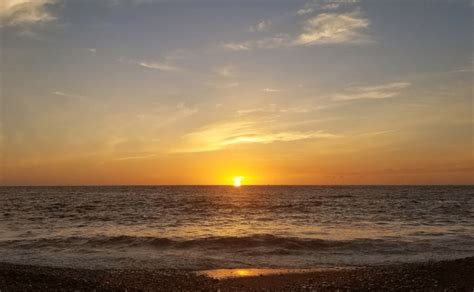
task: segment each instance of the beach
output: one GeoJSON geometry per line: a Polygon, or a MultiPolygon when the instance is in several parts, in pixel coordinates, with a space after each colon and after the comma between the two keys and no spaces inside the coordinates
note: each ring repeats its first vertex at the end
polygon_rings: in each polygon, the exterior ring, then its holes
{"type": "Polygon", "coordinates": [[[426,291],[472,291],[474,287],[474,257],[454,260],[433,262],[397,264],[377,266],[365,266],[334,270],[334,269],[303,273],[288,273],[269,275],[216,279],[203,275],[199,275],[192,271],[170,269],[164,270],[116,269],[105,269],[101,270],[62,268],[6,264],[0,264],[0,291],[50,291],[54,290],[71,291],[223,291],[405,291],[409,290],[426,291]]]}

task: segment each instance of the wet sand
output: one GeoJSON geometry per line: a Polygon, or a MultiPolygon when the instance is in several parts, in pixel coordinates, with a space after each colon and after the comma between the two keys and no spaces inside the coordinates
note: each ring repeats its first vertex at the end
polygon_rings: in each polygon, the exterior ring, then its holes
{"type": "Polygon", "coordinates": [[[118,291],[338,291],[405,291],[409,290],[428,291],[474,291],[474,257],[458,260],[394,265],[322,270],[303,273],[269,274],[269,275],[216,279],[203,275],[198,275],[190,271],[166,270],[96,270],[57,268],[21,265],[0,264],[0,291],[7,291],[118,291]]]}

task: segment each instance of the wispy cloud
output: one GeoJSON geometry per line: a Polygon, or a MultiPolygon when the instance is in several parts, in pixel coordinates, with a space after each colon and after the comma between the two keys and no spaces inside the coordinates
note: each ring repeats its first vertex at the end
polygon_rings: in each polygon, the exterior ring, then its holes
{"type": "Polygon", "coordinates": [[[281,132],[265,134],[254,134],[246,136],[240,136],[223,141],[222,146],[245,143],[261,143],[266,144],[276,142],[287,142],[307,139],[320,138],[333,138],[338,136],[332,134],[321,131],[305,131],[307,132],[299,131],[295,131],[291,132],[281,132]]]}
{"type": "Polygon", "coordinates": [[[155,154],[149,154],[147,155],[140,155],[124,156],[118,157],[112,160],[119,161],[138,160],[152,159],[158,156],[155,154]]]}
{"type": "Polygon", "coordinates": [[[310,7],[304,7],[300,9],[297,12],[298,15],[302,15],[309,14],[313,12],[314,12],[314,8],[310,7]]]}
{"type": "Polygon", "coordinates": [[[360,87],[352,87],[347,89],[342,93],[336,94],[332,96],[332,99],[341,101],[344,100],[371,99],[380,99],[389,98],[397,96],[401,94],[402,90],[407,88],[412,84],[408,82],[394,82],[390,83],[381,85],[360,87]]]}
{"type": "Polygon", "coordinates": [[[261,32],[267,30],[271,26],[272,22],[269,20],[263,20],[258,23],[258,24],[251,26],[250,25],[249,31],[252,32],[261,32]]]}
{"type": "MultiPolygon", "coordinates": [[[[270,104],[257,107],[238,110],[232,118],[207,125],[183,136],[183,143],[178,148],[178,152],[199,152],[219,150],[224,148],[242,144],[268,144],[276,142],[289,142],[307,139],[326,138],[331,138],[340,137],[338,135],[326,132],[320,129],[311,129],[301,130],[297,128],[302,123],[301,118],[305,119],[302,115],[307,114],[320,108],[310,105],[297,105],[283,106],[275,104],[270,104]]],[[[305,120],[310,124],[313,122],[305,120]]]]}
{"type": "Polygon", "coordinates": [[[322,9],[331,10],[337,9],[341,6],[340,5],[339,3],[329,3],[324,5],[323,4],[322,9]]]}
{"type": "Polygon", "coordinates": [[[180,69],[174,65],[158,62],[152,62],[140,61],[136,63],[141,66],[146,68],[164,71],[176,71],[180,69]]]}
{"type": "Polygon", "coordinates": [[[289,142],[307,139],[326,138],[333,138],[339,136],[322,131],[281,131],[273,130],[262,125],[262,120],[237,120],[222,122],[210,125],[188,134],[183,137],[184,142],[184,146],[178,149],[177,152],[202,152],[219,150],[233,145],[254,143],[263,144],[267,144],[277,142],[289,142]]]}
{"type": "Polygon", "coordinates": [[[174,64],[166,61],[147,61],[127,60],[123,58],[122,58],[118,60],[120,62],[128,64],[134,64],[145,68],[162,71],[166,71],[171,72],[180,70],[181,69],[174,64]]]}
{"type": "Polygon", "coordinates": [[[223,48],[235,51],[246,51],[254,49],[270,49],[292,45],[291,38],[289,35],[284,34],[281,34],[270,37],[264,37],[264,38],[252,41],[237,42],[223,43],[222,46],[223,48]]]}
{"type": "Polygon", "coordinates": [[[166,54],[154,60],[141,60],[121,58],[117,61],[128,64],[134,64],[145,68],[150,69],[169,72],[173,72],[182,70],[183,68],[179,66],[180,61],[191,58],[194,54],[191,51],[183,49],[177,49],[166,54]]]}
{"type": "Polygon", "coordinates": [[[60,91],[55,91],[51,93],[54,95],[68,98],[75,99],[83,101],[89,100],[89,98],[85,96],[71,93],[68,93],[60,91]]]}
{"type": "Polygon", "coordinates": [[[56,20],[56,18],[48,8],[48,6],[57,2],[56,0],[3,0],[0,6],[0,14],[1,26],[27,26],[50,22],[56,20]]]}
{"type": "MultiPolygon", "coordinates": [[[[367,32],[370,25],[370,21],[362,15],[361,11],[357,10],[356,11],[347,13],[339,13],[335,12],[329,13],[322,13],[306,20],[296,35],[282,34],[277,34],[273,36],[268,36],[260,39],[237,42],[230,42],[222,44],[223,48],[236,51],[246,51],[254,49],[269,49],[285,47],[318,45],[325,44],[343,44],[368,43],[373,42],[367,32]]],[[[304,8],[300,14],[310,13],[311,8],[304,8]]]]}
{"type": "Polygon", "coordinates": [[[224,43],[223,42],[222,47],[230,50],[239,51],[244,51],[252,49],[252,43],[250,42],[227,42],[229,43],[224,43]]]}
{"type": "Polygon", "coordinates": [[[359,0],[311,0],[313,1],[309,1],[303,6],[297,10],[297,14],[301,16],[302,15],[310,14],[318,10],[335,10],[340,8],[341,6],[346,5],[351,5],[359,3],[359,0]]]}
{"type": "Polygon", "coordinates": [[[342,14],[334,13],[323,13],[307,20],[303,28],[304,32],[299,35],[295,42],[296,44],[301,45],[330,44],[341,43],[361,43],[370,41],[369,36],[365,34],[366,29],[370,26],[370,21],[362,16],[360,12],[353,12],[342,14]]]}
{"type": "Polygon", "coordinates": [[[283,34],[278,34],[278,35],[261,39],[254,42],[255,47],[258,48],[265,49],[269,49],[281,47],[289,45],[291,37],[289,35],[283,34]]]}

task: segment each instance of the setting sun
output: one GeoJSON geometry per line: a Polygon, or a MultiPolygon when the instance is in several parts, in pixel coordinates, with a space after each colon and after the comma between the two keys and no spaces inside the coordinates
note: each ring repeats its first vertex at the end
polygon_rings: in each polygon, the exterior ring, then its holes
{"type": "Polygon", "coordinates": [[[240,187],[242,183],[242,180],[245,178],[241,176],[238,177],[234,177],[233,180],[233,186],[236,187],[240,187]]]}

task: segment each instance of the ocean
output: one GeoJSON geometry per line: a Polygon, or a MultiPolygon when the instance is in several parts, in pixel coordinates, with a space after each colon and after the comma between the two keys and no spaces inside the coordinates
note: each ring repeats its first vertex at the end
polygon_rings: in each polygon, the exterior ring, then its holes
{"type": "Polygon", "coordinates": [[[227,186],[89,186],[85,187],[0,187],[0,260],[7,263],[86,268],[173,268],[195,270],[234,268],[305,268],[367,265],[461,258],[474,255],[474,186],[245,186],[238,188],[227,186]]]}

